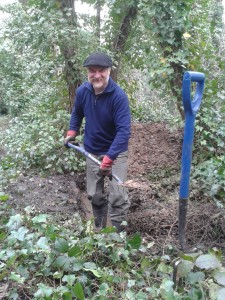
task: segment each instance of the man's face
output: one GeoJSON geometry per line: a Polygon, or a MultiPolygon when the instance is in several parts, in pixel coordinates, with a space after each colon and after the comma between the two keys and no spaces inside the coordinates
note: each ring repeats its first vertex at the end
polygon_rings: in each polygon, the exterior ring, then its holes
{"type": "Polygon", "coordinates": [[[94,90],[99,91],[103,91],[105,88],[107,86],[110,74],[110,68],[106,68],[97,66],[91,66],[87,68],[88,72],[88,78],[89,82],[93,85],[94,90]]]}

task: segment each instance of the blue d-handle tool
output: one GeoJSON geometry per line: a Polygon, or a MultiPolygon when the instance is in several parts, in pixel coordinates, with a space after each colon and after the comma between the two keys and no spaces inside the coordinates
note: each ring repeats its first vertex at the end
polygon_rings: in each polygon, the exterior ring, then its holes
{"type": "Polygon", "coordinates": [[[190,175],[192,156],[192,150],[194,134],[194,128],[196,115],[200,107],[202,99],[204,89],[205,75],[202,73],[189,71],[184,73],[182,87],[182,93],[183,103],[185,115],[185,122],[183,143],[182,150],[181,173],[180,187],[179,202],[179,220],[178,229],[179,239],[180,245],[182,250],[184,250],[186,241],[185,234],[186,221],[189,191],[190,175]],[[191,83],[196,81],[196,88],[193,100],[191,98],[191,83]]]}
{"type": "MultiPolygon", "coordinates": [[[[78,145],[75,145],[71,143],[67,143],[68,147],[72,148],[81,153],[86,157],[93,161],[96,165],[100,166],[101,164],[102,163],[91,154],[88,152],[82,147],[78,145]]],[[[118,185],[123,185],[123,181],[114,174],[112,172],[112,177],[117,181],[118,185]]]]}

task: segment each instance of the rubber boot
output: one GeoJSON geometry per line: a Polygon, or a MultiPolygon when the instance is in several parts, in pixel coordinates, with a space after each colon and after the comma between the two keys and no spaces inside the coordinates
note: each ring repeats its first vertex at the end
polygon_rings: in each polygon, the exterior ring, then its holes
{"type": "Polygon", "coordinates": [[[126,230],[126,226],[120,224],[123,222],[113,221],[112,219],[111,224],[112,222],[112,226],[116,227],[117,233],[119,233],[126,230]]]}
{"type": "Polygon", "coordinates": [[[108,204],[107,202],[106,204],[100,205],[102,206],[94,205],[92,204],[93,215],[95,219],[94,220],[95,225],[96,229],[96,231],[100,231],[101,229],[106,227],[107,222],[108,204]]]}

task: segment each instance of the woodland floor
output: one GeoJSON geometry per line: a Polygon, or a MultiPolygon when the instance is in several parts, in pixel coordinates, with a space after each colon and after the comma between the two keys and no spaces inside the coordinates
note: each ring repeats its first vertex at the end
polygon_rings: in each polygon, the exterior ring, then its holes
{"type": "MultiPolygon", "coordinates": [[[[129,146],[129,165],[128,178],[138,185],[132,188],[128,188],[131,204],[128,222],[128,234],[132,234],[136,232],[140,232],[144,238],[155,243],[155,253],[160,252],[164,253],[171,249],[179,249],[178,234],[178,203],[182,141],[183,131],[171,131],[165,124],[160,123],[134,123],[132,126],[132,134],[129,146]]],[[[10,196],[9,203],[18,211],[27,206],[32,206],[39,212],[54,214],[61,221],[71,218],[71,215],[78,212],[84,220],[92,218],[91,214],[90,205],[86,199],[85,186],[85,173],[71,175],[50,175],[45,177],[38,175],[29,175],[20,177],[17,182],[11,183],[8,187],[6,191],[10,196]]],[[[188,246],[197,248],[216,247],[225,249],[225,223],[224,212],[220,209],[216,207],[214,203],[201,198],[201,195],[190,193],[187,221],[186,237],[188,246]]]]}

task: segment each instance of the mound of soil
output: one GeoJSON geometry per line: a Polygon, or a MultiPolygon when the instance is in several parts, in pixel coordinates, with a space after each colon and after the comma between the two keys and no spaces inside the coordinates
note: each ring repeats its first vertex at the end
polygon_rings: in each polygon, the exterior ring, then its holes
{"type": "MultiPolygon", "coordinates": [[[[128,235],[138,231],[143,237],[155,243],[157,249],[163,250],[171,246],[178,247],[178,198],[180,175],[180,167],[183,131],[171,131],[166,124],[158,123],[147,123],[143,124],[137,123],[132,124],[132,133],[129,145],[129,163],[128,178],[132,183],[128,188],[131,205],[128,220],[128,235]]],[[[27,206],[33,206],[36,211],[54,214],[57,217],[62,221],[70,218],[72,214],[79,212],[83,219],[92,217],[91,212],[90,205],[86,198],[85,187],[85,173],[72,175],[54,175],[43,177],[38,175],[26,176],[22,176],[15,182],[8,186],[7,192],[10,196],[10,202],[16,210],[20,210],[27,206]]],[[[213,203],[206,203],[190,201],[187,219],[187,241],[190,246],[208,247],[213,245],[223,248],[225,240],[224,231],[225,218],[223,213],[213,203]]]]}

